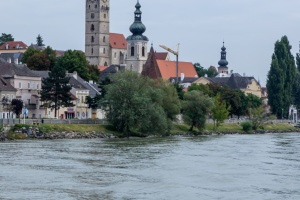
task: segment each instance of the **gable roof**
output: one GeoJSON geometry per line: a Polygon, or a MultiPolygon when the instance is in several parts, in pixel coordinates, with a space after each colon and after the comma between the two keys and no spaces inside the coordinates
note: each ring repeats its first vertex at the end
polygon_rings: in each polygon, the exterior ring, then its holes
{"type": "MultiPolygon", "coordinates": [[[[157,63],[160,70],[161,76],[162,78],[167,80],[172,77],[176,77],[176,63],[177,62],[173,61],[157,60],[157,63]]],[[[184,75],[184,77],[198,77],[197,73],[192,63],[190,62],[180,62],[179,60],[178,65],[178,76],[179,78],[182,72],[184,75]]]]}
{"type": "Polygon", "coordinates": [[[110,39],[109,37],[110,42],[110,46],[113,48],[120,49],[127,49],[127,42],[123,34],[114,33],[110,33],[110,39]]]}
{"type": "Polygon", "coordinates": [[[113,74],[117,73],[118,71],[118,66],[116,65],[111,65],[111,66],[102,71],[99,76],[99,80],[102,81],[103,81],[108,77],[113,74]]]}
{"type": "Polygon", "coordinates": [[[155,56],[157,60],[167,60],[168,54],[167,52],[155,52],[155,56]]]}
{"type": "MultiPolygon", "coordinates": [[[[0,54],[0,58],[2,58],[6,61],[8,61],[9,57],[11,61],[13,64],[15,61],[15,59],[18,59],[18,62],[21,62],[23,55],[23,53],[18,52],[16,53],[2,53],[0,54]]],[[[19,63],[14,63],[16,64],[17,64],[19,63]]]]}
{"type": "Polygon", "coordinates": [[[0,46],[0,50],[15,50],[22,49],[26,49],[29,47],[26,44],[21,41],[10,41],[6,42],[0,46]],[[6,48],[7,47],[9,48],[6,48]]]}
{"type": "Polygon", "coordinates": [[[31,70],[25,65],[18,65],[10,63],[4,62],[0,62],[0,75],[3,77],[13,77],[15,75],[19,76],[36,77],[40,77],[31,70]]]}
{"type": "Polygon", "coordinates": [[[0,91],[12,91],[16,92],[18,90],[16,89],[8,82],[4,79],[5,78],[0,77],[0,91]]]}
{"type": "MultiPolygon", "coordinates": [[[[203,77],[207,80],[212,83],[217,83],[219,84],[228,86],[230,89],[234,89],[238,90],[243,89],[247,89],[248,85],[254,80],[256,81],[254,77],[244,77],[237,73],[234,73],[233,75],[232,73],[230,77],[203,77]]],[[[203,78],[202,76],[201,78],[203,78]]]]}
{"type": "Polygon", "coordinates": [[[154,51],[153,47],[151,47],[149,55],[144,67],[142,71],[142,75],[150,77],[152,79],[157,79],[162,77],[160,70],[158,66],[156,57],[156,53],[154,53],[154,51]]]}

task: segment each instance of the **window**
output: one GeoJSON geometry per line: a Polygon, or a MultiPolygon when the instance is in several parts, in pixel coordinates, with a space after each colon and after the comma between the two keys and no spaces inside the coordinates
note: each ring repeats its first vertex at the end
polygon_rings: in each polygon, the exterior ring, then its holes
{"type": "Polygon", "coordinates": [[[95,29],[94,24],[92,24],[91,27],[91,31],[94,31],[95,29]]]}
{"type": "Polygon", "coordinates": [[[107,53],[106,52],[105,48],[103,48],[103,54],[107,53]]]}
{"type": "Polygon", "coordinates": [[[104,66],[108,66],[107,61],[106,63],[105,61],[104,66]]]}
{"type": "Polygon", "coordinates": [[[114,56],[115,59],[117,57],[117,53],[115,51],[114,56]]]}
{"type": "Polygon", "coordinates": [[[132,45],[131,50],[131,56],[134,56],[134,47],[132,45]]]}
{"type": "Polygon", "coordinates": [[[94,36],[91,36],[91,41],[93,44],[94,40],[94,36]]]}
{"type": "Polygon", "coordinates": [[[142,47],[142,55],[144,58],[145,54],[145,47],[142,47]]]}
{"type": "Polygon", "coordinates": [[[103,41],[105,44],[106,40],[105,35],[103,38],[103,41]]]}
{"type": "Polygon", "coordinates": [[[19,82],[19,89],[22,89],[22,84],[23,83],[19,82]]]}
{"type": "Polygon", "coordinates": [[[30,89],[30,83],[28,83],[28,89],[30,89]]]}
{"type": "Polygon", "coordinates": [[[91,8],[90,4],[88,7],[91,8]]]}
{"type": "Polygon", "coordinates": [[[106,18],[106,14],[104,14],[104,18],[106,18]]]}
{"type": "Polygon", "coordinates": [[[39,89],[39,84],[37,84],[37,89],[39,89]]]}
{"type": "Polygon", "coordinates": [[[91,50],[91,54],[93,54],[93,47],[91,50]]]}
{"type": "Polygon", "coordinates": [[[94,13],[91,13],[91,18],[94,19],[94,13]]]}
{"type": "Polygon", "coordinates": [[[96,8],[99,6],[96,4],[95,7],[96,8]]]}

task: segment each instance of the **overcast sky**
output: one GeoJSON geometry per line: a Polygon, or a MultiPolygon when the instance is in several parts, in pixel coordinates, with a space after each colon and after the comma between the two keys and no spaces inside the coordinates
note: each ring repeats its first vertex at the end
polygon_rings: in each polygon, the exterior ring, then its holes
{"type": "MultiPolygon", "coordinates": [[[[142,7],[142,20],[147,28],[145,34],[149,39],[149,49],[152,42],[156,51],[163,51],[158,44],[163,44],[175,50],[180,42],[180,61],[198,62],[206,68],[212,65],[217,67],[220,59],[220,53],[223,39],[227,50],[228,69],[241,74],[251,75],[260,80],[262,85],[266,85],[266,79],[270,66],[271,58],[274,48],[274,43],[284,35],[288,36],[290,43],[293,47],[292,51],[294,55],[299,51],[300,31],[300,0],[171,0],[140,0],[142,7]]],[[[7,1],[1,0],[1,9],[0,16],[1,20],[0,33],[11,33],[17,41],[23,41],[27,44],[35,43],[37,34],[41,34],[45,44],[50,46],[54,49],[61,50],[73,49],[84,50],[85,30],[85,0],[11,0],[7,1]]],[[[111,17],[110,32],[121,33],[126,37],[130,35],[129,28],[134,19],[133,13],[136,0],[111,0],[111,17]]]]}

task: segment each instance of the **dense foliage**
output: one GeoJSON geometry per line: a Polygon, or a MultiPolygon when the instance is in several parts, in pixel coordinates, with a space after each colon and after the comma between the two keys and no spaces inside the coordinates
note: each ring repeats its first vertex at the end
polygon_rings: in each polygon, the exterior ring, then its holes
{"type": "Polygon", "coordinates": [[[279,118],[281,118],[283,112],[283,116],[287,116],[288,112],[289,106],[293,103],[292,98],[295,89],[296,75],[297,74],[294,57],[291,52],[291,46],[289,43],[287,36],[283,36],[279,42],[278,40],[275,44],[274,52],[272,56],[271,68],[268,74],[267,85],[269,104],[271,108],[272,113],[274,113],[279,118]]]}
{"type": "Polygon", "coordinates": [[[6,42],[10,41],[14,41],[14,39],[12,35],[10,34],[2,33],[2,35],[0,37],[0,45],[4,44],[6,42]]]}
{"type": "Polygon", "coordinates": [[[11,106],[13,114],[14,113],[19,117],[22,112],[23,106],[23,101],[20,99],[14,99],[11,101],[11,106]]]}
{"type": "Polygon", "coordinates": [[[49,73],[49,77],[42,80],[42,89],[40,93],[41,95],[41,101],[44,102],[44,106],[55,110],[55,117],[57,117],[57,110],[62,106],[68,107],[73,106],[72,99],[70,94],[71,86],[67,83],[69,83],[69,79],[66,75],[65,69],[58,66],[54,66],[49,73]]]}
{"type": "Polygon", "coordinates": [[[99,71],[96,66],[88,64],[90,63],[86,60],[86,57],[84,53],[80,51],[74,50],[67,50],[64,55],[58,58],[57,63],[59,67],[63,68],[70,73],[72,73],[76,71],[80,77],[87,81],[92,80],[97,82],[99,77],[99,71]]]}
{"type": "Polygon", "coordinates": [[[101,105],[106,110],[108,119],[118,131],[121,131],[128,134],[135,131],[147,133],[163,133],[169,130],[171,124],[169,122],[175,118],[175,115],[179,113],[180,106],[178,97],[174,87],[169,83],[162,81],[156,81],[143,77],[136,73],[131,71],[125,71],[117,73],[111,77],[111,84],[105,85],[106,94],[101,105]]]}
{"type": "Polygon", "coordinates": [[[218,73],[215,67],[213,66],[211,66],[207,69],[205,69],[202,65],[201,67],[200,63],[196,63],[195,62],[194,67],[198,75],[198,77],[204,77],[206,75],[209,77],[214,77],[218,75],[218,73]]]}
{"type": "Polygon", "coordinates": [[[47,70],[45,71],[51,70],[52,66],[53,68],[56,62],[56,54],[54,50],[50,47],[49,46],[43,50],[32,48],[34,47],[29,47],[25,53],[24,54],[22,60],[23,63],[26,63],[29,68],[33,70],[47,70]]]}
{"type": "Polygon", "coordinates": [[[214,121],[214,125],[215,129],[222,123],[223,123],[225,119],[227,119],[229,114],[230,106],[228,107],[226,106],[226,102],[222,101],[220,94],[217,94],[214,98],[214,106],[212,110],[212,118],[214,121]]]}
{"type": "Polygon", "coordinates": [[[205,125],[207,117],[213,107],[214,104],[212,99],[207,95],[205,95],[200,91],[192,90],[194,91],[188,92],[184,95],[184,99],[182,103],[183,117],[185,122],[191,126],[190,131],[193,131],[193,127],[197,127],[200,132],[203,132],[205,125]]]}
{"type": "Polygon", "coordinates": [[[36,39],[37,44],[40,48],[41,47],[45,46],[43,42],[43,39],[41,35],[39,34],[36,39]]]}

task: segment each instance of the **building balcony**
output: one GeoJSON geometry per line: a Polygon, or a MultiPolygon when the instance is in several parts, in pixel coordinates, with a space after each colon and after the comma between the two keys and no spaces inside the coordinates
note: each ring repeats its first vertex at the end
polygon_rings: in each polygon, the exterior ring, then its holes
{"type": "Polygon", "coordinates": [[[37,105],[35,104],[29,104],[25,107],[29,110],[37,109],[37,105]]]}

